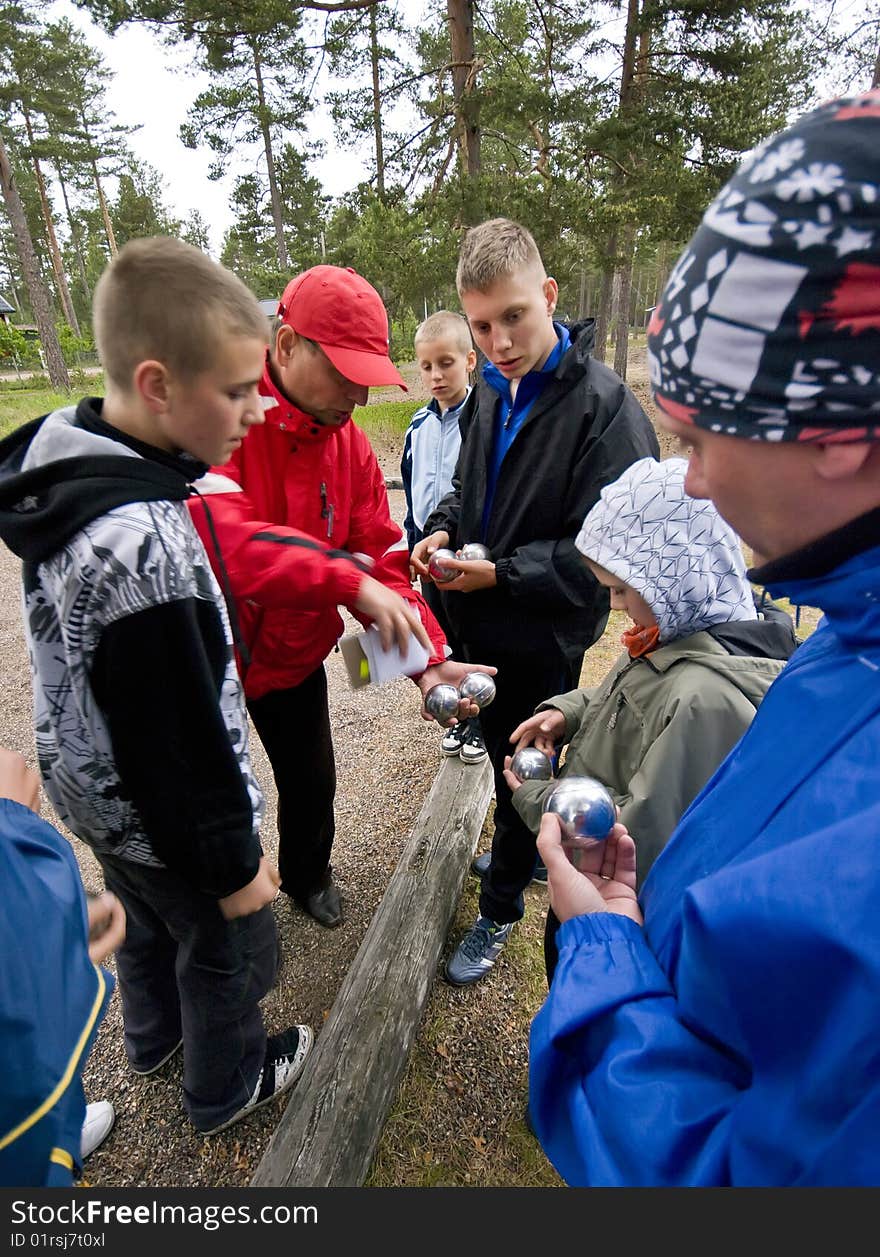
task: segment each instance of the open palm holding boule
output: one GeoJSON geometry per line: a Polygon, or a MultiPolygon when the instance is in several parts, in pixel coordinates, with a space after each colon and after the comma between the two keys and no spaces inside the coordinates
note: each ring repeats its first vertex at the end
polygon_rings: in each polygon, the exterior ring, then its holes
{"type": "Polygon", "coordinates": [[[612,912],[628,917],[639,925],[644,923],[636,892],[636,849],[632,837],[620,822],[616,822],[606,840],[578,850],[579,866],[574,865],[569,858],[563,840],[563,832],[559,817],[555,813],[545,812],[542,817],[537,842],[538,850],[548,870],[548,888],[551,908],[561,923],[577,916],[595,912],[612,912]]]}

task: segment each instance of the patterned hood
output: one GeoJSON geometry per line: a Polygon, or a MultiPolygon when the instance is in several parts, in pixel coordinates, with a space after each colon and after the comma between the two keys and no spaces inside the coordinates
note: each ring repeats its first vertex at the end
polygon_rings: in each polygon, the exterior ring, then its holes
{"type": "Polygon", "coordinates": [[[689,498],[684,489],[687,460],[673,457],[660,462],[647,458],[633,463],[615,482],[603,489],[599,501],[588,513],[575,543],[577,550],[635,589],[653,610],[660,629],[660,642],[669,642],[722,623],[756,620],[757,614],[738,539],[710,502],[689,498]]]}
{"type": "Polygon", "coordinates": [[[0,537],[14,553],[26,561],[43,562],[91,521],[117,506],[143,501],[184,500],[190,495],[190,483],[205,472],[205,466],[190,457],[170,455],[126,437],[102,421],[100,398],[83,399],[77,407],[66,407],[28,423],[0,442],[0,537]]]}
{"type": "Polygon", "coordinates": [[[880,91],[830,101],[751,151],[705,213],[701,224],[675,266],[648,328],[649,363],[656,404],[671,418],[726,435],[773,441],[880,441],[880,91]]]}

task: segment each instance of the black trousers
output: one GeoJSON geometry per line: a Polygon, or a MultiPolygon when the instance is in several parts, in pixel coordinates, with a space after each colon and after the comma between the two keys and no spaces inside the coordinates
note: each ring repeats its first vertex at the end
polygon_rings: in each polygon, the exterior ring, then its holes
{"type": "Polygon", "coordinates": [[[248,702],[248,709],[271,765],[278,794],[277,826],[279,839],[278,864],[283,891],[301,903],[322,885],[327,873],[335,831],[334,807],[336,772],[328,705],[326,672],[322,665],[297,686],[272,692],[248,702]]]}
{"type": "Polygon", "coordinates": [[[265,1058],[266,1032],[259,1004],[275,980],[279,958],[277,929],[271,908],[226,922],[215,899],[199,893],[174,872],[99,854],[107,888],[117,895],[126,910],[126,937],[116,955],[126,1054],[135,1069],[150,1070],[183,1038],[183,1089],[185,1109],[196,1129],[209,1130],[235,1114],[252,1095],[265,1058]]]}
{"type": "Polygon", "coordinates": [[[511,792],[503,776],[504,758],[514,750],[509,738],[515,727],[532,714],[539,703],[552,696],[575,688],[580,677],[581,659],[567,660],[560,654],[520,654],[509,656],[493,653],[490,659],[478,659],[465,645],[466,657],[474,662],[493,663],[498,669],[495,679],[497,690],[494,702],[480,712],[481,727],[494,772],[496,797],[491,861],[488,875],[483,878],[479,904],[481,914],[498,923],[518,921],[524,914],[523,891],[531,880],[536,858],[536,836],[522,821],[513,805],[511,792]]]}
{"type": "Polygon", "coordinates": [[[545,928],[543,945],[547,983],[549,990],[558,962],[559,955],[556,937],[561,924],[552,908],[548,906],[545,928]]]}
{"type": "Polygon", "coordinates": [[[451,657],[457,660],[465,658],[461,644],[450,625],[439,589],[433,581],[420,580],[420,589],[422,596],[442,628],[444,635],[452,653],[451,657]]]}

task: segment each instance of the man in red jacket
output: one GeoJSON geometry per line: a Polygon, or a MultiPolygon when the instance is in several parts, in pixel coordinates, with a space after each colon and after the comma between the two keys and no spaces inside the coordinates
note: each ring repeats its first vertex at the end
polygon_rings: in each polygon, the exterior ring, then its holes
{"type": "MultiPolygon", "coordinates": [[[[406,385],[388,355],[388,317],[378,292],[352,269],[319,265],[295,277],[287,286],[278,309],[278,324],[259,388],[266,417],[226,463],[196,484],[209,503],[193,498],[191,511],[222,588],[233,596],[239,624],[239,660],[250,714],[271,763],[278,791],[279,868],[283,890],[319,922],[331,928],[342,921],[341,901],[330,868],[336,779],[324,662],[343,630],[338,605],[378,628],[384,647],[396,642],[403,651],[412,633],[430,650],[428,669],[416,680],[423,694],[440,681],[456,682],[475,666],[446,660],[443,632],[419,594],[410,586],[407,542],[390,515],[384,479],[366,435],[350,421],[353,407],[366,404],[370,385],[406,385]]],[[[474,715],[478,709],[462,700],[459,716],[474,715]]]]}

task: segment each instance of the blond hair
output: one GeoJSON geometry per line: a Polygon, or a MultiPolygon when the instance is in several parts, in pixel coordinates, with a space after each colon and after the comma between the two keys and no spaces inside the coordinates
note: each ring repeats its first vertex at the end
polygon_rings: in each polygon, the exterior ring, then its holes
{"type": "Polygon", "coordinates": [[[453,342],[456,348],[466,355],[474,348],[467,320],[461,315],[445,309],[437,311],[424,320],[417,328],[414,337],[414,347],[421,343],[446,338],[453,342]]]}
{"type": "Polygon", "coordinates": [[[509,219],[495,218],[469,229],[463,238],[456,274],[456,284],[459,294],[470,291],[486,292],[499,278],[510,276],[516,270],[528,269],[536,272],[545,279],[544,265],[534,238],[526,228],[509,219]]]}
{"type": "Polygon", "coordinates": [[[140,362],[157,359],[173,374],[188,380],[208,369],[216,360],[222,339],[229,334],[268,342],[269,324],[255,297],[240,279],[198,249],[173,237],[158,236],[128,241],[103,272],[94,291],[93,322],[96,349],[109,381],[122,390],[130,391],[135,370],[140,362]]]}

